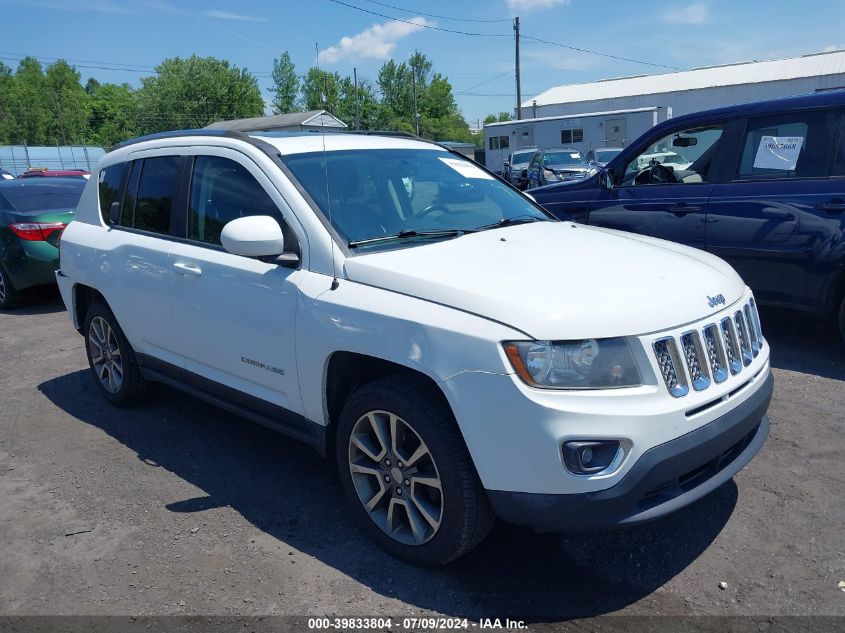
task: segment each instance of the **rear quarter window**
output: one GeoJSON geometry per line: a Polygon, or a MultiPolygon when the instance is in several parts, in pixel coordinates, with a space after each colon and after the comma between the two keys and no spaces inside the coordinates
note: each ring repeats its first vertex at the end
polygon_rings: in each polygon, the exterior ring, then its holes
{"type": "Polygon", "coordinates": [[[124,162],[101,169],[98,179],[99,204],[102,217],[107,224],[111,224],[111,207],[113,203],[121,204],[122,185],[126,166],[124,162]]]}

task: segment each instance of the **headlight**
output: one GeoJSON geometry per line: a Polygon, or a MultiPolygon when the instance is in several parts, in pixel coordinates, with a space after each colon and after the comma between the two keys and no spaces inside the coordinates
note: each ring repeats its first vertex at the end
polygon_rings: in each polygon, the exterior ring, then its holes
{"type": "Polygon", "coordinates": [[[589,389],[630,387],[642,385],[642,380],[633,355],[625,338],[589,339],[573,341],[509,341],[503,343],[506,354],[519,377],[530,386],[551,389],[589,389]]]}

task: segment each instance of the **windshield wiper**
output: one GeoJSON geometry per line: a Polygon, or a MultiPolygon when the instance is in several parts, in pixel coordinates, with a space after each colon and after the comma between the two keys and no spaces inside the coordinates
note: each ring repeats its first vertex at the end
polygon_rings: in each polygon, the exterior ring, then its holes
{"type": "Polygon", "coordinates": [[[548,221],[547,219],[534,216],[518,216],[511,218],[504,218],[494,223],[477,227],[475,230],[480,231],[516,225],[541,221],[548,221]]]}
{"type": "Polygon", "coordinates": [[[359,240],[350,241],[347,247],[352,248],[391,241],[402,240],[412,238],[432,238],[457,237],[465,234],[474,232],[476,229],[442,229],[420,230],[413,229],[401,231],[396,234],[380,236],[359,240]]]}

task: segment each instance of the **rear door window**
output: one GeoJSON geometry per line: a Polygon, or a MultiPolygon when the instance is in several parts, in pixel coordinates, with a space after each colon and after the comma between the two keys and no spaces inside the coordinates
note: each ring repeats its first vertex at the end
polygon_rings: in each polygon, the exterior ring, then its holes
{"type": "Polygon", "coordinates": [[[830,110],[817,110],[749,118],[742,146],[737,178],[746,180],[825,177],[830,175],[833,158],[833,147],[839,122],[837,113],[830,110]]]}
{"type": "Polygon", "coordinates": [[[182,158],[173,156],[145,158],[140,173],[134,215],[133,228],[156,233],[165,234],[170,233],[171,217],[175,207],[180,185],[181,176],[182,158]]]}

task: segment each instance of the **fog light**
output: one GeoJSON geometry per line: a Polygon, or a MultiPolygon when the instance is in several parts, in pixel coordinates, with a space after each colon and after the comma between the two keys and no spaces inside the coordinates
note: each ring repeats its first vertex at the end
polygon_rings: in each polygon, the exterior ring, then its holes
{"type": "Polygon", "coordinates": [[[622,454],[619,441],[613,440],[587,440],[583,441],[570,441],[565,443],[562,448],[563,460],[568,470],[574,474],[581,475],[586,475],[599,473],[620,462],[622,454]]]}

